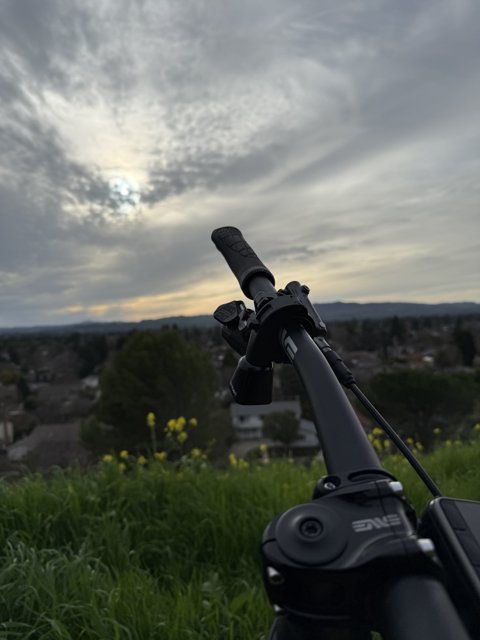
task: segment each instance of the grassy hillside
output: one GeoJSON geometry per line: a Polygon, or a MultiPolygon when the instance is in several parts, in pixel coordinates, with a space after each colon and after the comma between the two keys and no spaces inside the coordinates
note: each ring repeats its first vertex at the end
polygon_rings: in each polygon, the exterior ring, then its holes
{"type": "MultiPolygon", "coordinates": [[[[32,475],[12,485],[0,484],[0,638],[5,639],[148,639],[191,640],[204,639],[258,640],[265,638],[273,615],[263,593],[260,574],[259,545],[263,529],[275,514],[310,498],[313,487],[323,470],[318,462],[307,468],[286,462],[240,469],[216,470],[192,460],[180,470],[156,460],[144,465],[130,459],[125,469],[115,459],[101,464],[98,470],[85,474],[78,472],[57,473],[48,479],[32,475]]],[[[423,461],[447,495],[480,499],[480,441],[467,444],[444,445],[423,461]]],[[[385,459],[386,466],[402,480],[417,509],[426,503],[428,496],[404,462],[396,457],[385,459]]]]}

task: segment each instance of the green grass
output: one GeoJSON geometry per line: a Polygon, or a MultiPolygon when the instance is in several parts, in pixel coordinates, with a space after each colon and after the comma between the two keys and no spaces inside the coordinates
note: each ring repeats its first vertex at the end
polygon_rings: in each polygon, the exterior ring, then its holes
{"type": "MultiPolygon", "coordinates": [[[[180,640],[188,639],[259,640],[266,637],[273,616],[261,582],[259,545],[264,527],[274,515],[296,504],[309,500],[316,480],[324,473],[319,463],[307,468],[283,462],[264,467],[229,471],[188,468],[179,470],[154,462],[148,469],[135,465],[128,473],[121,473],[115,463],[105,463],[87,475],[77,471],[59,472],[47,479],[32,474],[14,484],[0,483],[0,639],[65,640],[145,639],[180,640]]],[[[473,499],[480,499],[480,442],[444,447],[422,460],[446,494],[473,499]]],[[[384,460],[387,467],[401,480],[418,510],[426,503],[428,495],[405,464],[395,457],[384,460]]]]}

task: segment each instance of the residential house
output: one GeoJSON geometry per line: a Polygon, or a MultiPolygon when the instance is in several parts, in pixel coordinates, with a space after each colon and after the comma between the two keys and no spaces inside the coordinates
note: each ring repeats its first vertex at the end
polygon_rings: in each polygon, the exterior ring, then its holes
{"type": "Polygon", "coordinates": [[[260,443],[266,443],[271,448],[279,445],[263,435],[263,424],[265,416],[273,413],[291,411],[300,420],[299,437],[291,446],[291,450],[300,449],[318,449],[319,445],[314,423],[301,417],[301,402],[297,399],[288,401],[276,401],[266,405],[242,405],[234,403],[230,404],[230,410],[236,442],[231,450],[237,455],[244,455],[250,450],[257,448],[260,443]]]}
{"type": "Polygon", "coordinates": [[[235,436],[239,440],[259,440],[263,438],[263,421],[265,416],[278,412],[284,412],[288,411],[293,412],[296,418],[301,419],[301,406],[298,400],[280,401],[273,402],[267,405],[242,405],[234,403],[230,405],[230,409],[235,436]]]}

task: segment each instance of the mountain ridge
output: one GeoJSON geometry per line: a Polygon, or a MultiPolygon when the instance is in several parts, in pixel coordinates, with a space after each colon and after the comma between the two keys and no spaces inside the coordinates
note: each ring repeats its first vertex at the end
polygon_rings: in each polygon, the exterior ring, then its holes
{"type": "MultiPolygon", "coordinates": [[[[458,302],[431,304],[423,303],[397,302],[362,303],[337,301],[326,303],[314,303],[317,312],[325,322],[370,319],[374,320],[396,316],[403,317],[450,316],[467,315],[480,315],[480,303],[470,302],[458,302]]],[[[215,321],[211,315],[198,315],[194,316],[172,316],[155,319],[147,319],[139,321],[112,321],[100,322],[89,320],[72,324],[58,325],[46,325],[22,327],[0,327],[0,334],[5,335],[35,334],[100,333],[108,333],[127,332],[133,330],[154,330],[162,327],[175,325],[181,328],[206,328],[216,326],[215,321]]]]}

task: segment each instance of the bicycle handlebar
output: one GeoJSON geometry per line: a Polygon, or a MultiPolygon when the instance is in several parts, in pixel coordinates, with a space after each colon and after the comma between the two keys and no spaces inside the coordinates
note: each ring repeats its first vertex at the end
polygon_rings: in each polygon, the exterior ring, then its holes
{"type": "Polygon", "coordinates": [[[211,236],[212,240],[217,248],[222,254],[239,283],[243,292],[248,298],[253,299],[255,292],[250,289],[250,282],[253,277],[261,277],[266,278],[271,285],[275,285],[275,280],[273,275],[261,261],[253,250],[244,239],[240,230],[234,227],[224,227],[214,230],[211,236]]]}
{"type": "MultiPolygon", "coordinates": [[[[339,383],[330,379],[323,365],[324,356],[310,338],[301,323],[296,325],[289,322],[283,332],[284,338],[283,350],[302,380],[313,407],[318,435],[324,450],[325,460],[330,471],[345,473],[358,470],[362,466],[365,473],[355,474],[358,480],[376,471],[382,473],[384,469],[350,406],[346,407],[347,400],[339,383]],[[339,391],[344,395],[341,401],[339,391]]],[[[378,624],[384,640],[469,640],[469,635],[443,584],[429,570],[416,567],[413,573],[395,576],[390,584],[385,586],[384,592],[378,595],[378,624]]],[[[274,289],[275,278],[247,243],[238,229],[234,227],[223,227],[212,232],[212,239],[236,277],[244,294],[252,300],[261,290],[272,299],[280,294],[274,289]]],[[[335,631],[322,636],[311,635],[311,629],[303,626],[287,615],[278,617],[269,639],[274,640],[310,640],[314,638],[339,638],[335,631]]],[[[383,515],[373,521],[369,528],[384,527],[382,518],[393,518],[391,514],[383,515]]],[[[350,638],[367,637],[353,634],[350,638]]],[[[369,524],[369,519],[357,521],[369,524]]]]}
{"type": "Polygon", "coordinates": [[[385,593],[379,605],[380,611],[380,622],[382,637],[386,640],[413,640],[417,639],[428,640],[469,640],[469,636],[443,585],[436,579],[430,576],[416,575],[402,577],[385,589],[385,593]]]}
{"type": "Polygon", "coordinates": [[[383,470],[383,467],[347,397],[322,353],[303,328],[290,328],[286,341],[292,363],[301,381],[310,400],[318,437],[321,444],[326,468],[330,474],[351,473],[361,470],[383,470]]]}
{"type": "MultiPolygon", "coordinates": [[[[378,621],[377,630],[381,633],[383,640],[471,640],[468,635],[442,584],[432,576],[413,575],[401,577],[391,585],[387,585],[384,594],[377,599],[378,621]]],[[[369,631],[363,629],[349,630],[330,629],[320,636],[317,629],[312,621],[292,616],[281,616],[276,618],[268,640],[337,640],[364,640],[372,638],[369,631]]]]}

